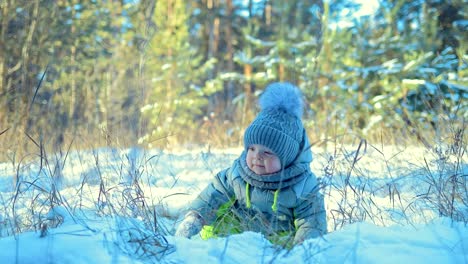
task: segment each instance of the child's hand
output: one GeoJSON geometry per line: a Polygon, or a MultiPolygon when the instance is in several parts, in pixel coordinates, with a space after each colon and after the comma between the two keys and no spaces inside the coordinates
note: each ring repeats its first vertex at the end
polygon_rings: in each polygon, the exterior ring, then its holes
{"type": "Polygon", "coordinates": [[[194,235],[199,233],[201,230],[203,226],[203,222],[204,222],[202,218],[198,213],[194,211],[189,211],[185,216],[183,221],[181,222],[176,231],[175,236],[190,238],[194,235]]]}

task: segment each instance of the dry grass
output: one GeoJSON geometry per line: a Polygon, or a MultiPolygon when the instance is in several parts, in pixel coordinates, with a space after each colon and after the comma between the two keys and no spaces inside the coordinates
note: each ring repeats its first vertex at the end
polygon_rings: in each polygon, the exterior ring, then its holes
{"type": "Polygon", "coordinates": [[[431,143],[429,148],[425,146],[420,147],[420,152],[412,153],[407,151],[416,149],[413,147],[397,146],[394,151],[384,144],[374,145],[361,138],[356,137],[356,143],[350,144],[345,141],[336,141],[331,143],[332,149],[323,154],[323,190],[329,198],[329,229],[337,230],[350,223],[366,221],[385,226],[393,224],[405,225],[431,221],[435,217],[448,217],[456,221],[468,223],[468,195],[467,188],[468,166],[466,136],[465,132],[466,124],[460,129],[454,130],[452,134],[435,142],[427,141],[431,143]],[[377,169],[385,172],[385,179],[374,178],[372,166],[385,165],[377,169]]]}
{"type": "Polygon", "coordinates": [[[37,159],[15,161],[14,165],[16,177],[12,185],[13,191],[0,193],[0,236],[10,236],[29,231],[37,232],[39,237],[46,237],[50,228],[54,228],[68,221],[82,226],[92,231],[94,230],[85,223],[92,221],[97,217],[115,227],[116,235],[109,234],[108,243],[117,243],[124,252],[142,258],[154,258],[158,259],[173,249],[163,237],[171,232],[170,227],[157,210],[158,204],[155,196],[144,192],[142,175],[145,170],[151,171],[149,161],[155,157],[141,157],[141,161],[127,155],[118,164],[111,168],[111,172],[102,172],[109,169],[102,165],[103,159],[110,158],[95,150],[86,153],[87,157],[74,157],[75,159],[90,158],[94,159],[94,168],[91,169],[92,173],[83,175],[76,175],[82,182],[76,186],[66,187],[62,171],[66,163],[70,162],[70,148],[53,154],[48,154],[44,149],[41,143],[35,142],[38,149],[37,159]],[[74,192],[75,196],[66,198],[62,195],[65,188],[67,193],[74,192]]]}
{"type": "MultiPolygon", "coordinates": [[[[116,240],[124,251],[142,258],[160,256],[173,250],[163,236],[173,233],[173,223],[166,204],[147,188],[145,173],[152,170],[153,163],[158,157],[145,155],[134,157],[130,155],[123,157],[118,165],[114,165],[110,174],[102,163],[107,157],[99,152],[99,145],[110,147],[126,147],[125,143],[107,131],[96,136],[102,139],[93,143],[88,138],[76,137],[59,146],[47,146],[51,142],[23,134],[31,147],[27,152],[19,153],[12,150],[6,154],[6,161],[14,167],[16,178],[12,192],[0,194],[0,236],[16,235],[28,231],[34,231],[44,237],[48,235],[48,230],[62,224],[66,217],[83,224],[94,217],[88,213],[93,212],[121,228],[117,237],[109,237],[109,244],[116,240]],[[61,195],[63,180],[62,169],[71,160],[70,156],[74,149],[89,149],[84,155],[93,159],[94,165],[91,173],[77,176],[82,180],[74,190],[76,199],[69,201],[61,195]],[[55,208],[63,208],[62,214],[51,214],[55,208]],[[32,171],[35,176],[29,178],[27,173],[32,171]]],[[[321,171],[315,173],[322,176],[322,191],[326,196],[329,231],[338,230],[351,223],[366,221],[385,226],[393,224],[412,225],[441,216],[468,223],[468,199],[467,180],[468,172],[466,123],[454,125],[446,125],[443,129],[414,133],[414,129],[407,129],[408,137],[394,134],[392,138],[383,132],[371,139],[365,139],[349,132],[314,142],[313,150],[326,149],[323,153],[314,154],[322,157],[321,171]],[[403,154],[416,145],[425,151],[414,155],[420,155],[422,163],[410,163],[403,154]],[[373,177],[373,170],[385,171],[386,179],[373,177]],[[372,159],[384,164],[383,168],[372,168],[372,159]],[[388,151],[388,145],[394,145],[396,150],[388,151]]],[[[224,134],[228,125],[216,126],[212,123],[206,123],[202,133],[211,146],[235,145],[232,135],[227,138],[210,136],[224,134]]],[[[13,131],[2,131],[0,138],[11,137],[13,131]]],[[[211,170],[208,159],[201,157],[206,169],[211,170]]],[[[173,186],[177,185],[178,178],[174,178],[173,186]]]]}

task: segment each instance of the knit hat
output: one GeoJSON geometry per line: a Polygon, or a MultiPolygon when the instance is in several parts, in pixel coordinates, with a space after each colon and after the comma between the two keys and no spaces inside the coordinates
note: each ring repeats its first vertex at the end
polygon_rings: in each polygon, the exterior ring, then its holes
{"type": "Polygon", "coordinates": [[[298,154],[303,137],[303,125],[301,119],[303,108],[303,103],[300,90],[291,83],[272,83],[266,87],[264,93],[260,96],[259,105],[261,110],[255,119],[246,130],[244,134],[244,145],[245,149],[254,144],[264,145],[270,149],[280,158],[283,168],[288,167],[295,159],[298,154]]]}

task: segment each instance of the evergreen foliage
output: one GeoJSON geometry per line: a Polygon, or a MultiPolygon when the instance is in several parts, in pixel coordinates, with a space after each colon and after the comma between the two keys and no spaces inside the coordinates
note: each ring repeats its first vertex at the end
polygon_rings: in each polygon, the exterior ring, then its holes
{"type": "Polygon", "coordinates": [[[204,86],[200,79],[211,66],[211,61],[202,62],[201,57],[189,43],[188,10],[184,0],[170,0],[166,1],[157,1],[153,17],[155,32],[151,37],[145,59],[145,75],[151,88],[147,103],[141,109],[144,118],[148,120],[148,132],[138,140],[152,146],[155,141],[162,139],[180,138],[190,136],[185,133],[195,129],[196,122],[192,121],[203,115],[202,108],[207,105],[209,95],[216,91],[204,86]]]}
{"type": "MultiPolygon", "coordinates": [[[[351,132],[364,137],[372,137],[382,133],[434,131],[441,133],[447,122],[455,129],[465,124],[468,114],[466,9],[462,0],[448,2],[427,0],[408,1],[400,0],[379,1],[380,5],[373,15],[357,16],[359,4],[340,0],[249,1],[179,0],[161,1],[149,0],[135,1],[7,0],[0,3],[0,145],[18,155],[30,148],[45,145],[58,150],[77,137],[92,134],[97,145],[124,144],[140,144],[147,146],[168,142],[237,143],[246,124],[250,122],[256,112],[254,101],[267,83],[274,81],[290,81],[299,85],[307,98],[306,125],[315,139],[351,132]]],[[[1,158],[12,158],[6,151],[1,158]]]]}

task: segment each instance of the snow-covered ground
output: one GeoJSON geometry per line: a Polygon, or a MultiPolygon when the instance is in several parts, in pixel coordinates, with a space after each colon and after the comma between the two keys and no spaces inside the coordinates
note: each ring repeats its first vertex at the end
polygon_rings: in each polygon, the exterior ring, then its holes
{"type": "Polygon", "coordinates": [[[430,152],[423,149],[385,146],[379,147],[362,145],[314,150],[315,159],[311,169],[322,179],[326,201],[329,233],[323,237],[309,240],[289,251],[273,245],[259,233],[251,232],[208,240],[172,237],[177,220],[184,208],[218,171],[228,166],[240,153],[241,149],[213,150],[204,149],[172,151],[106,148],[52,155],[19,164],[0,163],[0,263],[257,263],[468,263],[468,227],[465,223],[468,215],[466,204],[466,181],[468,170],[466,154],[459,156],[448,151],[430,152]],[[465,193],[452,191],[457,189],[465,188],[465,193]]]}

